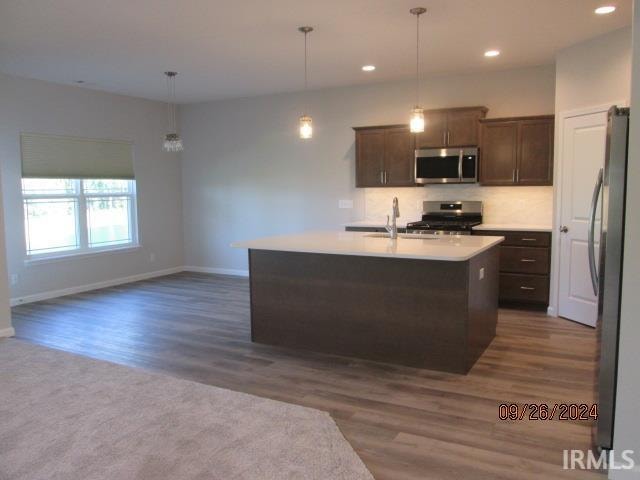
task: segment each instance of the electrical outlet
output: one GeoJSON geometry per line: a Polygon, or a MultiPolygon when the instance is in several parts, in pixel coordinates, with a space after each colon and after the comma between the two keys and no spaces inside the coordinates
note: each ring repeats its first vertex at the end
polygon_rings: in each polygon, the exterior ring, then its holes
{"type": "Polygon", "coordinates": [[[342,199],[344,200],[339,200],[338,204],[338,208],[341,209],[352,209],[353,207],[353,200],[347,199],[342,199]]]}
{"type": "Polygon", "coordinates": [[[10,284],[13,286],[17,285],[19,278],[18,274],[11,274],[10,277],[10,284]]]}
{"type": "Polygon", "coordinates": [[[479,269],[479,280],[483,280],[485,276],[485,268],[483,267],[479,269]]]}
{"type": "Polygon", "coordinates": [[[155,253],[151,252],[150,254],[149,252],[149,259],[150,263],[154,263],[156,261],[156,257],[155,253]]]}

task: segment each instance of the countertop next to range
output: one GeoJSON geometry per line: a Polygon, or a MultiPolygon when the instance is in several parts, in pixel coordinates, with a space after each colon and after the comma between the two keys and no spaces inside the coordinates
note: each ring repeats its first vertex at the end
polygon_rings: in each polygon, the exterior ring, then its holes
{"type": "Polygon", "coordinates": [[[343,255],[383,257],[389,258],[452,261],[465,261],[477,255],[502,242],[505,237],[473,236],[442,236],[428,235],[402,236],[394,240],[383,237],[374,237],[372,233],[355,232],[317,231],[263,238],[232,243],[231,247],[262,250],[343,255]]]}
{"type": "MultiPolygon", "coordinates": [[[[519,231],[542,232],[552,232],[552,225],[517,224],[513,223],[507,224],[495,224],[483,223],[483,224],[473,227],[473,230],[482,231],[482,230],[501,231],[519,231]]],[[[347,227],[376,228],[384,228],[386,222],[371,220],[363,220],[347,223],[343,226],[347,227]]],[[[398,228],[406,228],[406,222],[398,222],[397,224],[398,228]]]]}

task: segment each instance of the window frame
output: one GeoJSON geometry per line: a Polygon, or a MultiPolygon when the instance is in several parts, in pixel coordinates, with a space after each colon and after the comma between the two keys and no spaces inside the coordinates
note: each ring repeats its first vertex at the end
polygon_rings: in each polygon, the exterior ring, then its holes
{"type": "Polygon", "coordinates": [[[26,263],[86,256],[97,254],[129,250],[140,247],[139,240],[139,232],[137,208],[137,185],[135,179],[126,180],[128,185],[128,191],[122,192],[86,193],[84,187],[84,181],[96,180],[89,178],[82,179],[70,179],[73,183],[73,192],[67,192],[31,193],[25,192],[23,183],[21,182],[25,239],[24,243],[26,263]],[[76,234],[78,241],[78,248],[48,252],[37,253],[29,252],[27,232],[29,227],[26,212],[26,207],[29,201],[36,200],[44,201],[49,200],[61,200],[70,200],[76,202],[76,234]],[[120,198],[128,198],[130,242],[90,247],[89,242],[88,216],[89,218],[88,200],[104,198],[120,198]]]}

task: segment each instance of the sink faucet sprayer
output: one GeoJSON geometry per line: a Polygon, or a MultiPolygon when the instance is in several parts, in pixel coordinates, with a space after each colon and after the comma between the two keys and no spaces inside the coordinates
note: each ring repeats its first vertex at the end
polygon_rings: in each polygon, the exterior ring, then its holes
{"type": "Polygon", "coordinates": [[[389,224],[389,215],[387,215],[387,223],[385,228],[389,234],[391,239],[398,239],[397,225],[396,220],[400,215],[398,203],[398,198],[394,196],[392,207],[392,225],[389,224]]]}

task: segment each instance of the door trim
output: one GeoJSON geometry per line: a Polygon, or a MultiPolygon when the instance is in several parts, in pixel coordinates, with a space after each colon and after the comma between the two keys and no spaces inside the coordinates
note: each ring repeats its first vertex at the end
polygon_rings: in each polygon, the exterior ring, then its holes
{"type": "Polygon", "coordinates": [[[559,303],[560,242],[560,238],[559,229],[561,225],[562,199],[562,179],[563,164],[561,143],[564,133],[564,125],[566,120],[575,117],[607,112],[611,106],[616,105],[623,107],[628,106],[628,100],[619,100],[590,107],[562,111],[556,116],[554,138],[553,200],[553,212],[551,248],[550,293],[549,303],[547,314],[554,317],[558,317],[559,303]]]}

